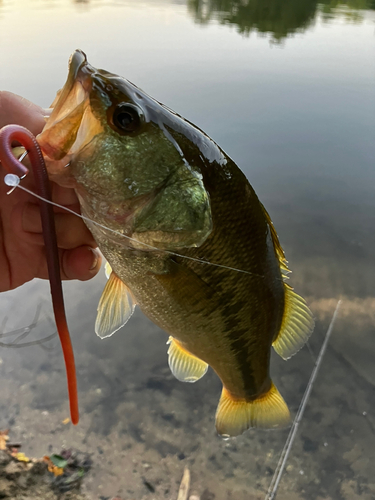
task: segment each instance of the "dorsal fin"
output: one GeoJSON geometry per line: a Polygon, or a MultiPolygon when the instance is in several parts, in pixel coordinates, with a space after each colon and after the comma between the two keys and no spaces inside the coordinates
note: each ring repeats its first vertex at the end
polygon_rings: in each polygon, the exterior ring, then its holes
{"type": "Polygon", "coordinates": [[[280,268],[284,275],[291,272],[287,265],[288,261],[286,259],[285,254],[281,245],[277,234],[272,221],[265,207],[261,204],[268,224],[269,226],[272,239],[275,251],[277,257],[279,262],[280,268]]]}
{"type": "Polygon", "coordinates": [[[293,291],[293,289],[286,283],[284,283],[285,299],[284,311],[281,325],[279,333],[273,343],[274,350],[284,359],[288,359],[301,349],[312,333],[314,326],[314,321],[313,316],[304,299],[293,291]]]}
{"type": "MultiPolygon", "coordinates": [[[[285,300],[283,318],[279,333],[273,343],[274,350],[284,359],[288,359],[301,349],[310,336],[314,328],[314,321],[313,316],[304,299],[293,291],[293,288],[284,282],[285,300]]],[[[284,252],[279,241],[278,236],[268,213],[262,204],[262,206],[265,216],[268,223],[276,255],[278,259],[283,278],[286,279],[286,275],[290,272],[284,252]]]]}

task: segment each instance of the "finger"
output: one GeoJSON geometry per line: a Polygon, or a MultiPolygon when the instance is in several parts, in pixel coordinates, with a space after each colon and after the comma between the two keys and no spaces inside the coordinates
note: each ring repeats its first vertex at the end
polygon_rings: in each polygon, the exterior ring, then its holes
{"type": "MultiPolygon", "coordinates": [[[[100,252],[95,248],[85,245],[69,250],[59,249],[60,273],[62,280],[70,280],[77,279],[83,281],[93,278],[98,272],[100,270],[102,259],[100,252]]],[[[45,257],[41,261],[41,266],[37,274],[37,277],[43,279],[48,279],[49,276],[45,257]]]]}
{"type": "MultiPolygon", "coordinates": [[[[96,243],[88,229],[80,218],[70,213],[59,213],[55,215],[55,224],[58,247],[65,249],[72,249],[79,246],[86,245],[95,247],[96,243]]],[[[23,238],[33,244],[38,244],[43,245],[44,241],[42,235],[42,226],[39,206],[31,203],[25,203],[22,209],[22,226],[23,238]]]]}
{"type": "Polygon", "coordinates": [[[77,279],[83,281],[89,280],[97,274],[100,269],[102,260],[100,252],[96,249],[88,246],[82,246],[80,247],[63,251],[61,263],[61,270],[63,279],[77,279]]]}
{"type": "Polygon", "coordinates": [[[56,203],[69,207],[71,209],[75,209],[79,210],[79,202],[76,194],[74,189],[60,186],[54,182],[51,182],[52,192],[52,200],[56,203]]]}
{"type": "Polygon", "coordinates": [[[15,94],[1,90],[0,95],[0,128],[8,124],[15,123],[23,126],[27,128],[35,135],[41,132],[45,124],[44,113],[43,109],[24,98],[15,94]]]}
{"type": "Polygon", "coordinates": [[[87,245],[96,247],[96,243],[92,235],[82,220],[78,217],[72,214],[61,213],[59,214],[55,214],[55,223],[58,247],[65,249],[71,249],[83,245],[87,245]]]}

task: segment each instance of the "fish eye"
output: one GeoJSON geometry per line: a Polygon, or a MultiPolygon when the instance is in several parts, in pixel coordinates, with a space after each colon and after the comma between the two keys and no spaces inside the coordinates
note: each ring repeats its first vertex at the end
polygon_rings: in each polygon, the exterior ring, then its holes
{"type": "Polygon", "coordinates": [[[119,103],[116,107],[113,113],[112,122],[116,129],[121,132],[130,133],[136,131],[140,127],[143,122],[144,117],[142,111],[139,107],[132,104],[126,103],[119,103]]]}

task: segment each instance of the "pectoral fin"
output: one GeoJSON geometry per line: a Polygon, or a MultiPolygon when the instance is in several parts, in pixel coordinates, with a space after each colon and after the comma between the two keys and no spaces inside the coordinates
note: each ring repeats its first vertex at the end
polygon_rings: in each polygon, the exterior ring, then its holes
{"type": "Polygon", "coordinates": [[[270,390],[264,395],[252,401],[248,401],[244,399],[240,399],[234,398],[224,386],[216,414],[216,429],[219,434],[224,436],[233,437],[241,434],[250,427],[265,428],[273,428],[282,427],[288,424],[290,420],[290,414],[287,405],[272,382],[270,390]]]}
{"type": "MultiPolygon", "coordinates": [[[[102,339],[110,336],[123,326],[132,315],[135,307],[135,302],[129,289],[117,276],[112,270],[99,302],[97,316],[95,326],[95,332],[102,339]]],[[[106,267],[106,272],[111,270],[109,263],[106,267]]]]}
{"type": "Polygon", "coordinates": [[[285,301],[284,312],[280,331],[277,337],[273,342],[273,346],[276,352],[284,359],[288,359],[301,349],[312,333],[314,326],[314,320],[311,312],[307,306],[305,301],[302,297],[295,293],[289,285],[284,282],[285,294],[285,301]]]}
{"type": "Polygon", "coordinates": [[[104,269],[105,271],[105,275],[107,279],[109,279],[112,272],[112,268],[107,260],[105,263],[104,269]]]}
{"type": "Polygon", "coordinates": [[[194,383],[206,374],[208,368],[208,364],[193,355],[185,349],[177,340],[172,337],[169,337],[168,344],[169,344],[168,355],[168,363],[173,375],[179,380],[183,382],[187,382],[194,383]]]}

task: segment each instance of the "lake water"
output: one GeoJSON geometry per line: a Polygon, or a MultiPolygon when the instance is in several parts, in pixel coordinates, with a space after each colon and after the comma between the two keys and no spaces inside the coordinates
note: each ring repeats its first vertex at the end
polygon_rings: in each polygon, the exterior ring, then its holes
{"type": "MultiPolygon", "coordinates": [[[[92,64],[123,76],[203,129],[232,157],[246,175],[272,217],[293,272],[291,281],[297,292],[306,297],[318,323],[309,345],[288,362],[272,358],[272,377],[295,415],[338,299],[344,301],[278,491],[279,500],[369,500],[375,498],[374,462],[375,458],[375,165],[375,5],[373,0],[348,0],[344,5],[334,0],[319,4],[312,0],[121,0],[103,1],[33,0],[0,0],[0,88],[16,92],[47,108],[66,79],[68,57],[77,47],[85,51],[92,64]]],[[[185,466],[192,474],[191,494],[203,500],[264,499],[288,432],[251,430],[237,438],[225,442],[214,434],[214,415],[220,392],[220,382],[211,370],[198,384],[183,384],[174,379],[167,366],[167,336],[138,311],[122,331],[102,342],[94,333],[96,308],[105,280],[103,273],[91,283],[65,283],[66,305],[76,356],[82,422],[76,427],[61,424],[68,415],[65,374],[58,340],[46,351],[39,346],[21,349],[0,348],[0,429],[10,427],[14,440],[22,442],[25,453],[33,457],[71,447],[90,452],[95,466],[83,483],[87,498],[102,499],[117,495],[124,499],[175,499],[185,466]]],[[[28,325],[40,303],[43,312],[28,341],[54,332],[47,282],[36,281],[0,297],[0,317],[8,317],[5,331],[28,325]]]]}

